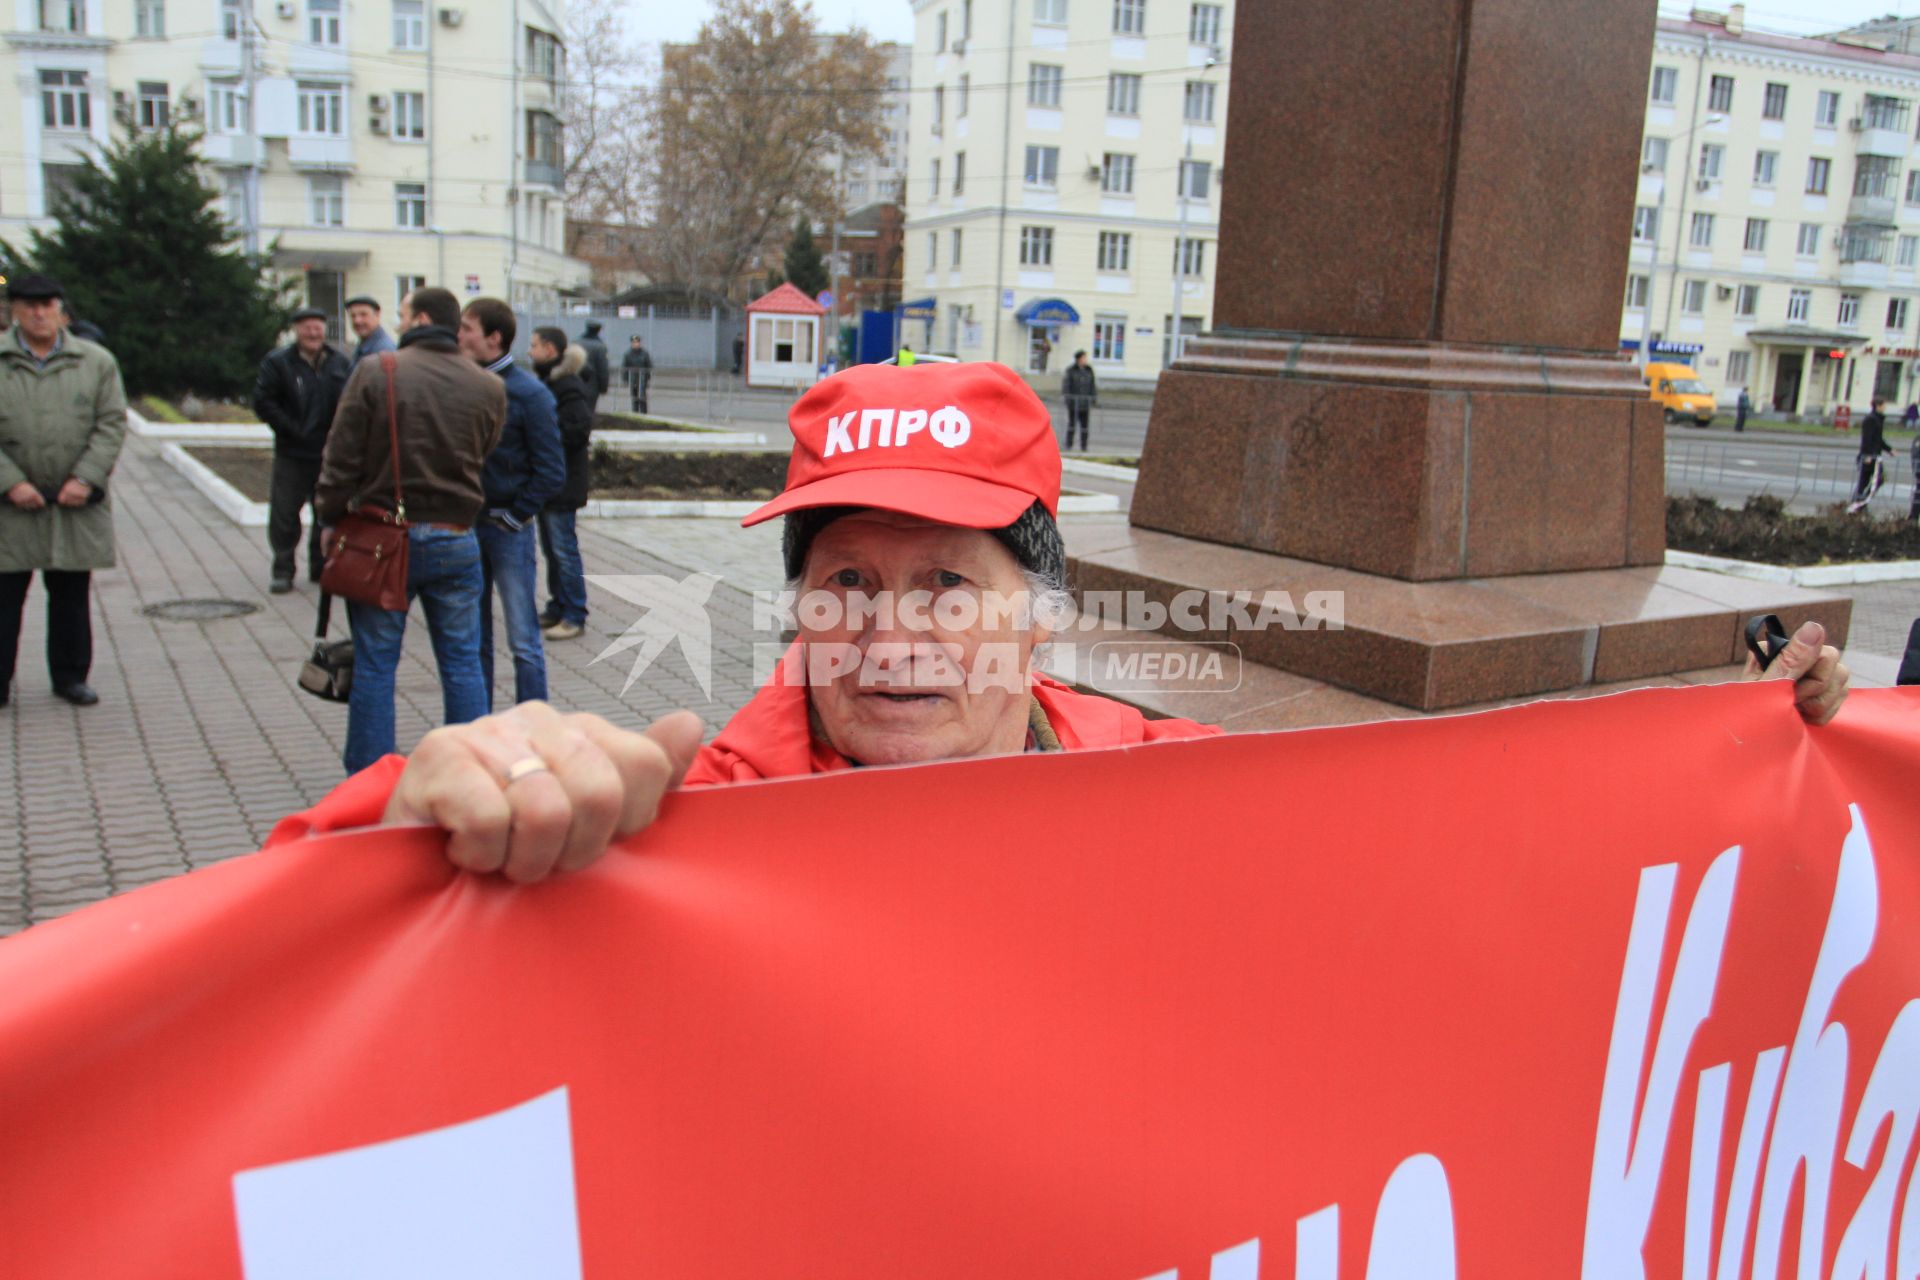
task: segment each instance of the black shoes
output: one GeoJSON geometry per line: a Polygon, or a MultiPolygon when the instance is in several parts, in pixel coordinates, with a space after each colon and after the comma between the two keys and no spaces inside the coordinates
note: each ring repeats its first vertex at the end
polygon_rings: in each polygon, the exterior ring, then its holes
{"type": "Polygon", "coordinates": [[[91,706],[98,703],[100,697],[86,683],[81,682],[55,689],[55,694],[76,706],[91,706]]]}
{"type": "Polygon", "coordinates": [[[275,577],[270,581],[269,592],[276,595],[290,593],[294,586],[292,578],[288,577],[275,577]]]}

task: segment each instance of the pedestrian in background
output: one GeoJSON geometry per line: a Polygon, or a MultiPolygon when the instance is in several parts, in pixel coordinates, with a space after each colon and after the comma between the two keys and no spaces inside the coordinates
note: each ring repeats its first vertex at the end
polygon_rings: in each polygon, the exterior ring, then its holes
{"type": "Polygon", "coordinates": [[[88,683],[92,652],[89,594],[92,571],[115,565],[115,546],[107,483],[124,441],[126,401],[117,362],[105,348],[63,329],[63,288],[49,276],[31,272],[10,283],[11,334],[0,339],[0,490],[0,692],[0,707],[9,701],[16,664],[24,604],[33,573],[39,570],[47,596],[47,661],[54,693],[77,706],[93,706],[99,699],[88,683]]]}
{"type": "MultiPolygon", "coordinates": [[[[358,505],[389,506],[396,486],[387,412],[391,393],[399,442],[398,483],[408,522],[408,594],[423,605],[443,699],[444,723],[457,724],[477,719],[491,708],[480,665],[481,555],[474,527],[484,502],[480,473],[499,438],[506,415],[506,393],[500,381],[468,361],[458,345],[459,302],[449,290],[423,287],[401,300],[401,334],[391,387],[379,357],[362,363],[347,383],[326,448],[316,501],[319,516],[329,527],[358,505]]],[[[351,774],[395,750],[394,688],[408,613],[348,601],[348,616],[354,646],[344,766],[351,774]]]]}
{"type": "Polygon", "coordinates": [[[600,396],[606,394],[610,388],[610,362],[606,346],[600,336],[602,325],[598,320],[588,320],[577,343],[586,351],[587,370],[590,375],[583,374],[583,379],[596,405],[600,396]]]}
{"type": "Polygon", "coordinates": [[[396,350],[396,344],[381,323],[381,308],[379,302],[370,295],[360,295],[348,300],[346,310],[349,327],[359,341],[350,362],[352,367],[357,367],[361,361],[370,355],[396,350]]]}
{"type": "Polygon", "coordinates": [[[1747,388],[1743,386],[1740,390],[1737,399],[1735,424],[1734,428],[1736,432],[1743,432],[1751,409],[1751,399],[1747,388]]]}
{"type": "Polygon", "coordinates": [[[623,368],[630,392],[632,413],[644,413],[648,412],[648,391],[653,365],[652,357],[645,349],[641,335],[634,335],[630,341],[630,346],[623,359],[623,368]]]}
{"type": "Polygon", "coordinates": [[[1906,430],[1913,431],[1920,428],[1920,403],[1910,402],[1903,415],[1903,425],[1906,430]]]}
{"type": "Polygon", "coordinates": [[[1039,372],[1043,374],[1048,371],[1052,346],[1050,339],[1043,333],[1038,337],[1035,347],[1038,359],[1039,372]]]}
{"type": "Polygon", "coordinates": [[[554,398],[566,473],[565,486],[539,515],[539,544],[547,565],[548,600],[539,618],[545,640],[569,640],[582,635],[588,610],[583,562],[577,537],[576,514],[588,500],[590,477],[590,439],[594,418],[593,407],[581,375],[586,363],[586,351],[577,345],[570,346],[564,333],[556,327],[537,328],[528,348],[535,370],[554,398]]]}
{"type": "Polygon", "coordinates": [[[547,682],[537,597],[537,519],[548,503],[563,490],[566,474],[554,395],[532,373],[513,363],[510,353],[518,325],[511,308],[500,299],[483,297],[469,302],[460,317],[460,347],[474,361],[503,380],[507,397],[506,423],[481,475],[487,509],[478,527],[484,584],[481,601],[481,666],[490,706],[494,684],[492,597],[498,592],[514,666],[516,703],[547,698],[547,682]]]}
{"type": "Polygon", "coordinates": [[[1067,428],[1063,451],[1072,449],[1077,424],[1081,451],[1085,452],[1088,447],[1090,409],[1097,400],[1096,374],[1087,361],[1087,351],[1078,350],[1063,379],[1063,393],[1067,408],[1067,428]]]}
{"type": "Polygon", "coordinates": [[[733,361],[732,372],[735,377],[741,374],[746,343],[744,334],[736,334],[732,341],[732,351],[733,361]]]}
{"type": "MultiPolygon", "coordinates": [[[[294,341],[264,357],[260,365],[253,397],[253,409],[274,433],[274,451],[269,494],[268,540],[272,557],[270,592],[281,595],[293,589],[302,510],[313,503],[328,432],[352,365],[343,352],[326,341],[326,315],[310,306],[293,314],[294,341]]],[[[324,560],[321,544],[321,522],[316,513],[308,538],[309,581],[318,582],[324,560]]]]}
{"type": "Polygon", "coordinates": [[[1884,465],[1881,460],[1882,455],[1890,455],[1894,452],[1884,439],[1885,416],[1883,411],[1884,399],[1877,396],[1871,400],[1871,410],[1862,421],[1857,481],[1848,509],[1850,513],[1863,510],[1884,481],[1884,465]]]}

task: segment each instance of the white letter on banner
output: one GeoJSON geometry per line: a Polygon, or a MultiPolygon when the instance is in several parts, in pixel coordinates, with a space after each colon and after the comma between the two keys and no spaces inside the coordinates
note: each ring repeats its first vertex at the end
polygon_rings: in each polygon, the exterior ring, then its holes
{"type": "Polygon", "coordinates": [[[1296,1228],[1296,1253],[1295,1280],[1338,1280],[1339,1240],[1339,1208],[1337,1204],[1297,1220],[1296,1228]]]}
{"type": "Polygon", "coordinates": [[[358,1280],[406,1280],[428,1275],[483,1280],[536,1276],[565,1280],[582,1276],[567,1097],[563,1087],[504,1111],[456,1125],[357,1148],[240,1172],[233,1177],[233,1194],[245,1280],[306,1280],[350,1276],[358,1280]]]}
{"type": "Polygon", "coordinates": [[[1212,1257],[1210,1268],[1210,1280],[1259,1280],[1259,1240],[1255,1238],[1232,1248],[1215,1253],[1212,1257]]]}
{"type": "Polygon", "coordinates": [[[1863,1170],[1883,1122],[1892,1121],[1881,1164],[1840,1241],[1831,1275],[1833,1280],[1884,1280],[1893,1233],[1894,1205],[1899,1177],[1904,1170],[1920,1114],[1920,999],[1906,1004],[1889,1031],[1864,1092],[1845,1153],[1846,1161],[1863,1170]]]}
{"type": "Polygon", "coordinates": [[[1842,981],[1867,958],[1877,927],[1878,892],[1871,845],[1857,806],[1850,806],[1852,825],[1842,849],[1830,914],[1787,1064],[1762,1186],[1754,1249],[1752,1280],[1774,1280],[1779,1270],[1786,1216],[1794,1184],[1804,1170],[1798,1275],[1801,1280],[1816,1280],[1821,1276],[1832,1173],[1844,1103],[1849,1050],[1845,1027],[1826,1021],[1842,981]]]}
{"type": "Polygon", "coordinates": [[[1367,1280],[1455,1280],[1457,1266],[1454,1227],[1449,1186],[1444,1167],[1436,1156],[1422,1153],[1406,1158],[1389,1178],[1376,1213],[1370,1245],[1367,1280]]]}
{"type": "Polygon", "coordinates": [[[1712,1238],[1723,1137],[1730,1064],[1723,1063],[1700,1072],[1697,1086],[1690,1167],[1686,1204],[1682,1280],[1712,1280],[1712,1238]]]}
{"type": "Polygon", "coordinates": [[[1751,1221],[1760,1168],[1786,1052],[1784,1046],[1768,1049],[1757,1056],[1728,1195],[1728,1209],[1721,1235],[1720,1254],[1716,1274],[1719,1280],[1739,1280],[1744,1266],[1748,1228],[1751,1221]]]}
{"type": "Polygon", "coordinates": [[[1589,1198],[1582,1274],[1592,1280],[1645,1277],[1643,1248],[1665,1155],[1682,1071],[1693,1038],[1710,1009],[1721,962],[1739,859],[1738,845],[1719,854],[1703,878],[1687,920],[1655,1047],[1644,1107],[1638,1098],[1654,999],[1677,873],[1676,863],[1647,868],[1641,874],[1604,1078],[1589,1198]]]}

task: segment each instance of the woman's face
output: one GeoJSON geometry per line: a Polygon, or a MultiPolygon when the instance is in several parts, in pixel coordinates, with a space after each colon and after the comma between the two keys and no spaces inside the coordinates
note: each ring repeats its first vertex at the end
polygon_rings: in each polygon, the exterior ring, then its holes
{"type": "Polygon", "coordinates": [[[1048,634],[1031,620],[1026,582],[1012,553],[987,531],[944,525],[905,515],[869,509],[836,519],[817,534],[809,549],[797,609],[800,637],[805,647],[811,706],[828,744],[846,757],[870,765],[909,763],[1017,752],[1024,748],[1028,725],[1028,671],[1034,647],[1048,634]]]}

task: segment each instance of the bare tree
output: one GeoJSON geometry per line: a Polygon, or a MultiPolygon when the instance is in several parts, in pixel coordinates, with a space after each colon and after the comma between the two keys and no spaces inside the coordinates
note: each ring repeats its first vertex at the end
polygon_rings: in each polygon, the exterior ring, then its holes
{"type": "Polygon", "coordinates": [[[693,43],[664,49],[660,77],[649,93],[650,140],[644,193],[655,214],[646,267],[657,279],[724,296],[734,296],[743,273],[756,257],[781,244],[795,217],[823,218],[835,211],[837,200],[830,158],[877,155],[881,146],[886,57],[866,33],[827,37],[820,34],[810,6],[800,0],[715,0],[714,13],[693,43]]]}
{"type": "Polygon", "coordinates": [[[567,142],[564,173],[569,230],[569,252],[576,250],[581,223],[633,223],[642,183],[645,100],[641,84],[645,68],[629,44],[624,29],[628,0],[572,0],[567,9],[567,142]]]}

